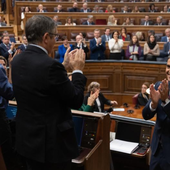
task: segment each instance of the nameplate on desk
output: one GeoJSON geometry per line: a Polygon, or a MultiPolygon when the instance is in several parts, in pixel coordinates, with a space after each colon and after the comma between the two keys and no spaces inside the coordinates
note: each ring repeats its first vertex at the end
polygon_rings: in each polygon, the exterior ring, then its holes
{"type": "Polygon", "coordinates": [[[113,108],[113,111],[125,111],[125,109],[123,108],[113,108]]]}
{"type": "Polygon", "coordinates": [[[133,153],[134,150],[138,147],[139,143],[134,142],[130,142],[116,139],[111,142],[110,143],[110,150],[120,152],[129,154],[133,153]]]}

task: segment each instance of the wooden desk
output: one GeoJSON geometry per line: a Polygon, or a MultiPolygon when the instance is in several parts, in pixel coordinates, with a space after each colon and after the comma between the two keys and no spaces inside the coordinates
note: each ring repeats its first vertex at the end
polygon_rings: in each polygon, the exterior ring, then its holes
{"type": "MultiPolygon", "coordinates": [[[[142,111],[144,107],[145,106],[140,106],[140,108],[136,109],[135,110],[135,105],[131,104],[128,104],[129,107],[126,107],[122,106],[118,108],[123,108],[126,110],[124,111],[113,111],[112,114],[123,116],[134,118],[143,119],[142,112],[142,111]],[[132,113],[128,113],[127,111],[129,110],[133,110],[135,112],[132,113]]],[[[151,119],[152,121],[156,121],[156,116],[151,119]]]]}

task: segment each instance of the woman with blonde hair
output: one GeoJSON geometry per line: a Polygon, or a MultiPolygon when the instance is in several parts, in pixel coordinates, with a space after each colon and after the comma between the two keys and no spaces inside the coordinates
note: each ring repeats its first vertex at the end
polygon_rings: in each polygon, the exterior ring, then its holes
{"type": "Polygon", "coordinates": [[[75,26],[77,24],[72,21],[72,17],[67,17],[65,26],[75,26]]]}
{"type": "Polygon", "coordinates": [[[100,84],[97,82],[91,82],[88,87],[88,92],[84,98],[84,104],[87,105],[88,97],[93,94],[97,91],[99,92],[98,99],[97,97],[94,103],[93,110],[93,111],[102,112],[104,112],[104,104],[112,106],[110,105],[116,105],[118,104],[117,101],[111,101],[105,98],[103,94],[100,91],[100,84]]]}
{"type": "Polygon", "coordinates": [[[108,18],[108,22],[107,25],[112,26],[116,26],[117,24],[117,20],[114,15],[110,15],[108,18]]]}
{"type": "Polygon", "coordinates": [[[111,12],[115,13],[115,11],[113,9],[112,5],[108,5],[105,11],[105,13],[111,12]]]}

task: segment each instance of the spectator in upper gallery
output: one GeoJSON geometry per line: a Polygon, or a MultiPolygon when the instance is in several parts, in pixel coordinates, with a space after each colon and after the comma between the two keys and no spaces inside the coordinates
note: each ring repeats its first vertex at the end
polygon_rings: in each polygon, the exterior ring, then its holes
{"type": "Polygon", "coordinates": [[[53,22],[54,21],[56,26],[61,25],[63,24],[59,21],[58,20],[58,16],[56,14],[53,18],[53,22]]]}
{"type": "Polygon", "coordinates": [[[141,89],[141,93],[139,93],[137,100],[138,100],[138,104],[142,106],[145,106],[147,103],[149,99],[149,95],[146,91],[150,86],[150,84],[148,82],[144,82],[142,85],[141,89]]]}
{"type": "Polygon", "coordinates": [[[165,30],[165,34],[166,36],[161,37],[161,42],[169,42],[170,32],[170,28],[168,28],[165,30]]]}
{"type": "MultiPolygon", "coordinates": [[[[11,35],[10,39],[10,43],[14,42],[15,44],[16,42],[15,37],[12,37],[11,35]]],[[[8,35],[9,37],[9,35],[8,31],[4,31],[3,34],[3,36],[8,35]]]]}
{"type": "Polygon", "coordinates": [[[38,12],[42,13],[47,12],[46,8],[45,10],[42,4],[39,4],[38,7],[37,13],[38,12]]]}
{"type": "Polygon", "coordinates": [[[141,31],[137,31],[135,35],[137,36],[139,41],[145,41],[145,39],[143,33],[141,31]]]}
{"type": "Polygon", "coordinates": [[[9,55],[14,55],[15,51],[15,43],[14,42],[10,43],[9,41],[10,41],[9,35],[3,35],[2,40],[3,43],[0,44],[0,53],[7,61],[9,57],[9,55]]]}
{"type": "Polygon", "coordinates": [[[93,15],[88,15],[88,17],[87,21],[83,22],[82,25],[95,25],[95,23],[93,21],[93,15]]]}
{"type": "Polygon", "coordinates": [[[31,11],[30,7],[26,6],[27,7],[24,7],[22,12],[21,13],[21,19],[24,19],[25,17],[25,13],[29,13],[28,12],[30,13],[31,11]]]}
{"type": "Polygon", "coordinates": [[[162,18],[163,20],[162,16],[158,16],[156,19],[156,23],[153,25],[160,25],[158,26],[162,25],[166,25],[166,24],[162,22],[162,18]]]}
{"type": "Polygon", "coordinates": [[[79,11],[81,12],[88,13],[86,12],[91,12],[91,11],[88,7],[87,3],[83,3],[83,6],[81,10],[79,11]]]}
{"type": "Polygon", "coordinates": [[[103,9],[102,11],[98,5],[95,5],[92,12],[94,13],[98,13],[103,12],[103,9]]]}
{"type": "Polygon", "coordinates": [[[151,3],[149,6],[149,8],[148,12],[155,13],[153,12],[158,12],[155,8],[155,4],[151,3]]]}
{"type": "Polygon", "coordinates": [[[59,13],[61,12],[64,12],[63,8],[62,10],[62,5],[59,4],[55,10],[53,11],[59,13]]]}
{"type": "Polygon", "coordinates": [[[73,46],[71,43],[70,45],[66,36],[63,36],[62,38],[63,44],[58,46],[58,51],[60,58],[59,62],[62,63],[64,59],[64,56],[66,52],[67,48],[71,47],[69,48],[71,48],[70,52],[71,51],[73,50],[73,46]]]}
{"type": "Polygon", "coordinates": [[[126,53],[126,58],[128,58],[130,60],[138,60],[140,58],[141,54],[141,47],[139,43],[138,38],[135,34],[134,36],[132,36],[131,40],[127,48],[126,53]]]}
{"type": "Polygon", "coordinates": [[[130,41],[130,35],[127,34],[127,29],[124,27],[122,27],[120,31],[119,39],[122,39],[124,41],[130,41]]]}
{"type": "Polygon", "coordinates": [[[118,38],[119,36],[119,35],[118,31],[114,31],[112,34],[112,38],[109,40],[108,44],[110,52],[109,60],[110,59],[121,60],[122,58],[121,53],[123,45],[123,40],[118,38]]]}
{"type": "Polygon", "coordinates": [[[94,39],[91,39],[90,42],[90,51],[91,51],[90,55],[90,59],[98,60],[105,59],[105,55],[104,53],[106,49],[105,44],[104,40],[103,42],[100,36],[100,31],[99,29],[95,29],[94,32],[94,39]]]}
{"type": "Polygon", "coordinates": [[[122,25],[135,25],[130,21],[132,20],[128,17],[124,19],[126,20],[125,21],[122,25]]]}
{"type": "Polygon", "coordinates": [[[0,18],[0,26],[6,26],[6,24],[7,23],[3,22],[1,15],[0,18]]]}
{"type": "Polygon", "coordinates": [[[152,25],[153,25],[153,21],[149,19],[151,18],[147,15],[146,15],[144,20],[141,21],[141,25],[147,26],[152,25]]]}
{"type": "Polygon", "coordinates": [[[112,5],[108,5],[105,11],[105,13],[106,13],[110,12],[115,13],[115,9],[114,11],[112,5]]]}
{"type": "Polygon", "coordinates": [[[132,13],[140,13],[138,6],[135,5],[133,11],[132,9],[132,13]]]}
{"type": "Polygon", "coordinates": [[[76,2],[73,3],[73,8],[71,8],[70,7],[69,12],[80,12],[79,8],[78,7],[78,3],[76,2]]]}
{"type": "Polygon", "coordinates": [[[146,42],[144,45],[144,56],[145,60],[150,61],[157,61],[156,57],[157,58],[159,55],[160,57],[160,51],[159,46],[156,41],[156,37],[154,35],[150,35],[148,38],[147,44],[146,42]]]}
{"type": "Polygon", "coordinates": [[[27,39],[25,35],[22,35],[22,44],[16,49],[20,49],[22,52],[26,50],[25,49],[27,48],[28,43],[27,39]]]}
{"type": "Polygon", "coordinates": [[[110,28],[105,28],[105,34],[101,36],[102,40],[103,41],[108,42],[112,37],[111,38],[110,28]]]}
{"type": "Polygon", "coordinates": [[[85,40],[81,35],[77,35],[76,38],[76,42],[74,46],[74,49],[83,49],[86,56],[86,60],[87,58],[87,54],[89,51],[88,47],[85,40]]]}
{"type": "Polygon", "coordinates": [[[91,0],[82,0],[82,4],[83,3],[91,2],[91,0]]]}
{"type": "Polygon", "coordinates": [[[128,13],[129,11],[128,10],[128,6],[126,5],[122,8],[124,9],[120,12],[124,13],[128,13]]]}
{"type": "Polygon", "coordinates": [[[95,0],[95,2],[105,2],[105,0],[95,0]]]}
{"type": "Polygon", "coordinates": [[[72,21],[72,17],[67,17],[66,21],[65,26],[75,26],[77,24],[72,21]]]}
{"type": "Polygon", "coordinates": [[[168,6],[166,5],[162,8],[164,9],[160,12],[163,13],[167,13],[168,11],[168,6]]]}
{"type": "Polygon", "coordinates": [[[117,24],[117,20],[114,15],[110,15],[108,18],[108,20],[107,25],[112,26],[116,26],[117,24]]]}

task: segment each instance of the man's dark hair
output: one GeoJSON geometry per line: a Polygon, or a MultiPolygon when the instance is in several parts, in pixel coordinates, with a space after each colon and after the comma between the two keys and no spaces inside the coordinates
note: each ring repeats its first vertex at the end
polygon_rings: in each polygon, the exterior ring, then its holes
{"type": "Polygon", "coordinates": [[[150,30],[147,32],[153,35],[155,35],[155,31],[154,30],[150,30]]]}
{"type": "Polygon", "coordinates": [[[0,56],[0,60],[4,60],[6,67],[7,65],[7,60],[2,56],[0,56]]]}
{"type": "Polygon", "coordinates": [[[25,30],[26,36],[29,43],[37,44],[37,43],[42,41],[42,38],[44,34],[48,32],[49,33],[54,33],[55,28],[55,24],[53,20],[49,17],[40,15],[35,15],[29,19],[28,20],[26,23],[25,30]]]}

